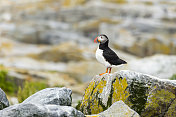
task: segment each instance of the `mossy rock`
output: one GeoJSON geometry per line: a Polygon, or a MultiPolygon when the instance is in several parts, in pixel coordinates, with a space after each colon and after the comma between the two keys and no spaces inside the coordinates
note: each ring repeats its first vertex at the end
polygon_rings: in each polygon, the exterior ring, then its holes
{"type": "Polygon", "coordinates": [[[159,117],[163,117],[168,110],[168,109],[173,101],[174,99],[175,101],[175,94],[174,94],[168,90],[166,89],[162,89],[162,87],[157,86],[159,87],[154,88],[156,87],[151,88],[153,89],[148,96],[148,101],[145,106],[145,110],[141,115],[145,117],[152,117],[154,116],[159,117]]]}
{"type": "Polygon", "coordinates": [[[112,77],[104,78],[106,77],[98,78],[94,77],[96,78],[91,82],[90,83],[85,91],[85,94],[79,108],[81,110],[86,114],[97,114],[105,110],[109,107],[115,102],[121,100],[126,101],[129,95],[129,94],[127,90],[127,86],[128,86],[127,82],[125,78],[123,79],[117,77],[113,79],[110,78],[112,77]]]}
{"type": "Polygon", "coordinates": [[[115,74],[107,74],[100,76],[98,75],[93,78],[89,84],[85,91],[85,93],[81,102],[77,107],[77,108],[85,114],[97,114],[107,109],[114,103],[120,100],[121,100],[127,104],[127,105],[138,113],[142,116],[152,117],[155,116],[164,116],[165,114],[170,115],[168,114],[174,115],[175,113],[176,112],[172,112],[175,98],[176,87],[176,83],[175,81],[167,80],[162,80],[158,78],[144,74],[126,70],[122,70],[122,71],[114,73],[115,74]]]}
{"type": "Polygon", "coordinates": [[[165,113],[164,117],[176,117],[176,99],[174,100],[173,101],[168,109],[169,110],[165,113]]]}

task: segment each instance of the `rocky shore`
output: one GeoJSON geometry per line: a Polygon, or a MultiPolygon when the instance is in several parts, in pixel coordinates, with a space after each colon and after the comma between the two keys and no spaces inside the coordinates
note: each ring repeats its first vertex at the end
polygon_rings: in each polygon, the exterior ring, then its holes
{"type": "Polygon", "coordinates": [[[175,117],[175,107],[176,52],[176,0],[79,0],[0,0],[0,94],[0,117],[33,116],[45,117],[80,116],[85,116],[89,117],[94,116],[106,117],[111,116],[118,116],[123,117],[127,116],[144,117],[154,116],[169,117],[175,117]],[[119,68],[113,68],[110,75],[106,74],[102,76],[96,75],[105,71],[104,66],[98,63],[95,58],[95,52],[98,46],[92,42],[96,36],[103,33],[109,37],[110,42],[110,46],[117,54],[121,58],[129,63],[119,68]]]}
{"type": "Polygon", "coordinates": [[[1,105],[0,116],[13,117],[18,117],[22,116],[25,117],[29,116],[34,117],[34,116],[43,117],[64,117],[62,116],[71,117],[84,117],[84,115],[88,117],[94,116],[107,117],[112,116],[127,117],[131,116],[136,117],[142,116],[143,117],[154,116],[171,117],[176,116],[175,108],[176,104],[175,102],[176,98],[176,94],[175,90],[176,86],[176,80],[163,80],[153,76],[132,71],[122,70],[123,71],[116,72],[112,74],[107,74],[100,76],[98,75],[93,78],[86,89],[83,97],[81,102],[77,106],[78,111],[75,108],[71,107],[72,103],[72,91],[68,88],[63,87],[61,88],[47,88],[40,91],[36,93],[29,97],[21,103],[19,104],[9,106],[9,103],[4,92],[1,89],[0,94],[0,103],[1,105]]]}

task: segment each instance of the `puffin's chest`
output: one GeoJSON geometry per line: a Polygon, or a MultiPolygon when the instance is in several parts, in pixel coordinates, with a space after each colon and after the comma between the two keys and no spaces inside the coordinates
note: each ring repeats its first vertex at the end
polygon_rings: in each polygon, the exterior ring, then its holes
{"type": "Polygon", "coordinates": [[[96,53],[96,57],[97,61],[105,65],[106,66],[110,66],[109,62],[106,61],[103,55],[103,50],[102,50],[98,48],[97,47],[96,53]]]}

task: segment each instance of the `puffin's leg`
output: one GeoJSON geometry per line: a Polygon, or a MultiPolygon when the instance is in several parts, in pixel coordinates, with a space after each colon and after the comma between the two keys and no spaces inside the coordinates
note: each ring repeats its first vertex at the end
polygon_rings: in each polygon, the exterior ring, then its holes
{"type": "Polygon", "coordinates": [[[108,73],[108,67],[106,70],[106,73],[108,73]]]}
{"type": "Polygon", "coordinates": [[[109,75],[111,73],[111,69],[113,68],[109,68],[109,75]]]}
{"type": "MultiPolygon", "coordinates": [[[[100,73],[102,74],[99,74],[100,76],[104,74],[106,73],[100,73]]],[[[108,73],[108,69],[107,67],[106,72],[107,73],[108,73]]]]}

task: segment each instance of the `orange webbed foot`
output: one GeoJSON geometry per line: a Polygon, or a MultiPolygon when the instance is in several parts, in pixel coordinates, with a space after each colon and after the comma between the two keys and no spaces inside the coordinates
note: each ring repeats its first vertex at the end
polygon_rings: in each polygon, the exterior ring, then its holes
{"type": "Polygon", "coordinates": [[[103,73],[99,74],[100,76],[104,74],[105,74],[107,73],[103,73]]]}

